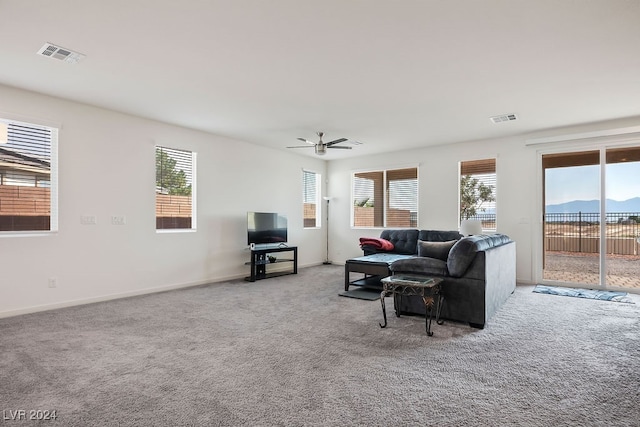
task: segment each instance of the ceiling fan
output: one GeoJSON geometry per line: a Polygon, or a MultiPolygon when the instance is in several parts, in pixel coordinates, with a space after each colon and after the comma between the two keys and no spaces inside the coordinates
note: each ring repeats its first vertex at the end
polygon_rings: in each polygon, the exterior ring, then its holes
{"type": "Polygon", "coordinates": [[[310,141],[303,138],[296,138],[299,140],[305,142],[310,145],[294,146],[290,146],[286,148],[309,148],[314,147],[316,155],[322,155],[326,154],[326,149],[353,149],[349,146],[337,146],[337,144],[344,142],[348,140],[347,138],[341,138],[325,143],[322,139],[325,134],[321,131],[317,132],[317,134],[319,137],[319,142],[314,142],[310,141]]]}

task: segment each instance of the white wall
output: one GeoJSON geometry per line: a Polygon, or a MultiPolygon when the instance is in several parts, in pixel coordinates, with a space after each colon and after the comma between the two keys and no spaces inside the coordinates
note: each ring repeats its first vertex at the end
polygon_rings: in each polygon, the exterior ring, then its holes
{"type": "Polygon", "coordinates": [[[400,168],[414,166],[419,166],[419,229],[457,230],[458,224],[458,163],[461,161],[497,157],[497,231],[508,235],[517,242],[517,280],[523,283],[531,283],[540,279],[535,275],[541,269],[540,262],[542,227],[541,186],[538,159],[542,152],[553,150],[570,151],[607,144],[640,145],[640,137],[619,137],[595,138],[605,134],[613,134],[631,129],[639,129],[640,117],[620,120],[546,131],[525,136],[459,143],[343,160],[331,161],[328,166],[328,194],[332,195],[330,218],[330,251],[332,260],[337,263],[362,254],[358,244],[358,237],[378,237],[381,229],[352,228],[350,224],[351,206],[351,174],[359,170],[400,168]],[[529,146],[527,141],[535,138],[556,137],[561,141],[529,146]],[[574,140],[579,135],[582,139],[574,140]]]}
{"type": "Polygon", "coordinates": [[[0,317],[73,304],[246,276],[250,272],[244,263],[249,260],[246,238],[246,211],[276,211],[286,213],[289,219],[289,243],[299,247],[299,266],[320,264],[325,258],[324,229],[302,229],[302,167],[325,174],[325,161],[161,123],[0,85],[0,116],[38,123],[61,125],[59,136],[59,231],[48,235],[0,237],[0,317]],[[155,144],[194,151],[197,155],[197,231],[184,233],[157,233],[155,229],[155,144]],[[80,225],[81,215],[97,215],[98,225],[80,225]],[[126,226],[110,225],[111,215],[125,215],[126,226]],[[57,278],[57,288],[48,288],[48,278],[57,278]]]}
{"type": "Polygon", "coordinates": [[[282,211],[289,216],[289,241],[299,247],[300,266],[320,264],[325,256],[325,230],[302,228],[302,167],[322,173],[329,183],[323,194],[332,195],[330,218],[330,259],[337,264],[360,254],[358,237],[379,235],[380,229],[354,229],[350,227],[351,173],[358,170],[419,166],[419,228],[448,230],[457,228],[458,161],[497,157],[498,183],[498,231],[512,237],[517,243],[517,277],[520,282],[534,282],[541,235],[538,160],[541,150],[574,149],[593,144],[593,140],[554,143],[531,147],[525,146],[526,138],[577,134],[640,125],[640,117],[542,132],[537,135],[460,143],[344,160],[325,161],[152,121],[0,85],[0,116],[38,123],[61,125],[59,156],[60,175],[59,232],[31,237],[0,237],[0,317],[74,304],[247,276],[246,211],[282,211]],[[156,233],[155,228],[155,155],[154,144],[195,151],[198,155],[197,174],[198,230],[193,233],[156,233]],[[81,215],[96,215],[99,224],[90,226],[80,224],[81,215]],[[128,219],[125,226],[110,225],[110,215],[124,215],[128,219]],[[59,281],[56,289],[47,288],[51,276],[59,281]]]}

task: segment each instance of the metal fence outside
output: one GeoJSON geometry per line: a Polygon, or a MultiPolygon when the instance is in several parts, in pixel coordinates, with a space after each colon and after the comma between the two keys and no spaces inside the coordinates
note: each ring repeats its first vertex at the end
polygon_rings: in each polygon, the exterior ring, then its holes
{"type": "Polygon", "coordinates": [[[480,220],[482,223],[482,230],[495,231],[496,229],[496,215],[492,213],[493,214],[476,214],[468,219],[475,220],[480,220]]]}
{"type": "MultiPolygon", "coordinates": [[[[551,213],[545,214],[545,250],[552,251],[591,253],[596,253],[600,251],[600,234],[601,214],[591,212],[577,212],[575,213],[551,213]]],[[[640,212],[609,212],[604,216],[605,226],[606,254],[637,255],[639,250],[640,226],[640,212]]]]}
{"type": "MultiPolygon", "coordinates": [[[[572,213],[545,213],[544,241],[545,251],[555,251],[585,253],[598,253],[600,249],[600,229],[601,217],[599,213],[587,212],[576,212],[572,213]]],[[[622,255],[640,255],[640,212],[608,212],[605,216],[605,223],[606,253],[622,255]]],[[[496,214],[478,214],[469,219],[482,221],[483,230],[496,230],[496,214]]]]}

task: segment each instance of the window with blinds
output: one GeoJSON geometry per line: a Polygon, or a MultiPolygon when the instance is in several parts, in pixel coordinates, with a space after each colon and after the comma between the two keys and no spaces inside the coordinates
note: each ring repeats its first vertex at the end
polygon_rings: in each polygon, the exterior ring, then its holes
{"type": "Polygon", "coordinates": [[[157,146],[155,151],[156,155],[156,230],[177,229],[195,229],[195,200],[193,196],[195,189],[195,153],[188,151],[157,146]]]}
{"type": "Polygon", "coordinates": [[[406,168],[402,169],[362,172],[354,173],[352,181],[353,207],[353,227],[382,227],[413,228],[417,227],[418,219],[418,183],[417,168],[406,168]]]}
{"type": "Polygon", "coordinates": [[[486,159],[470,161],[464,161],[460,163],[460,196],[459,203],[461,220],[470,219],[481,221],[483,230],[492,231],[496,231],[496,196],[497,192],[496,184],[497,180],[496,169],[496,158],[491,159],[486,159]]]}
{"type": "Polygon", "coordinates": [[[314,172],[303,170],[303,223],[305,228],[311,228],[320,227],[320,190],[321,186],[320,175],[314,172]]]}
{"type": "Polygon", "coordinates": [[[57,145],[58,129],[29,123],[0,119],[0,232],[18,232],[57,231],[57,162],[57,145]]]}

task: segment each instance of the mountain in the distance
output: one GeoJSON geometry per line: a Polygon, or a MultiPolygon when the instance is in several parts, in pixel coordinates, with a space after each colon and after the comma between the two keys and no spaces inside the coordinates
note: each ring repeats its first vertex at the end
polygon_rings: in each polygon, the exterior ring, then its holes
{"type": "MultiPolygon", "coordinates": [[[[579,212],[590,213],[599,213],[600,208],[598,200],[573,200],[575,201],[566,202],[561,204],[547,205],[545,209],[546,213],[575,213],[579,212]]],[[[618,201],[610,199],[606,199],[606,211],[609,212],[622,213],[626,212],[633,213],[640,213],[640,196],[623,201],[618,201]]]]}

